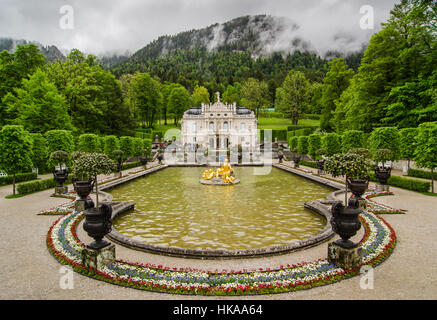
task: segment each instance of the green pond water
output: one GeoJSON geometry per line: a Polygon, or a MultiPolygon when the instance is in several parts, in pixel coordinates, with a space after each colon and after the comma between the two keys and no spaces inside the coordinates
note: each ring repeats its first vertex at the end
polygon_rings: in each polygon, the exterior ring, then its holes
{"type": "Polygon", "coordinates": [[[223,249],[227,250],[252,249],[286,244],[294,240],[305,239],[320,232],[326,225],[326,219],[304,208],[304,202],[324,197],[332,190],[274,167],[269,175],[254,175],[254,167],[234,167],[237,178],[241,180],[240,184],[229,186],[200,185],[199,180],[206,168],[168,168],[112,189],[110,192],[116,200],[136,202],[135,209],[116,218],[113,224],[118,231],[129,237],[149,244],[192,249],[214,250],[223,249]]]}

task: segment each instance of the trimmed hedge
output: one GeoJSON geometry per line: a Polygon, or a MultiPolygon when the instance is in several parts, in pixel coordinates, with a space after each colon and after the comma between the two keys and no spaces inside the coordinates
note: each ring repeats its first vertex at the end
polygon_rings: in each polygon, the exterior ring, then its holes
{"type": "MultiPolygon", "coordinates": [[[[16,183],[21,182],[35,180],[37,179],[37,173],[29,172],[31,173],[20,173],[16,174],[15,179],[15,181],[16,183]]],[[[4,176],[0,177],[0,186],[11,184],[13,183],[13,175],[7,175],[9,176],[4,176]]]]}
{"type": "MultiPolygon", "coordinates": [[[[276,137],[278,141],[287,141],[287,137],[289,136],[287,130],[271,130],[272,132],[272,142],[276,141],[275,140],[276,137]]],[[[264,141],[264,129],[260,130],[260,140],[263,141],[264,141]]]]}
{"type": "MultiPolygon", "coordinates": [[[[390,186],[398,187],[400,188],[409,190],[423,193],[425,192],[429,192],[431,186],[430,182],[426,182],[418,180],[405,178],[397,176],[391,176],[387,182],[390,186]]],[[[377,180],[373,172],[372,171],[369,175],[371,181],[377,182],[377,180]]]]}
{"type": "MultiPolygon", "coordinates": [[[[17,185],[17,190],[18,194],[27,194],[45,190],[48,189],[53,188],[57,186],[57,182],[52,178],[48,178],[50,179],[45,179],[28,182],[17,185]]],[[[70,182],[66,182],[67,185],[70,182]]]]}
{"type": "MultiPolygon", "coordinates": [[[[411,167],[408,171],[408,176],[420,178],[432,180],[431,172],[429,171],[422,170],[418,169],[411,169],[411,167]]],[[[434,179],[436,179],[437,177],[437,173],[434,173],[434,179]]]]}
{"type": "Polygon", "coordinates": [[[122,170],[125,170],[141,166],[142,165],[141,162],[132,162],[128,163],[122,164],[122,170]]]}
{"type": "Polygon", "coordinates": [[[302,160],[299,163],[300,165],[309,167],[318,169],[318,167],[316,163],[317,162],[302,160]]]}

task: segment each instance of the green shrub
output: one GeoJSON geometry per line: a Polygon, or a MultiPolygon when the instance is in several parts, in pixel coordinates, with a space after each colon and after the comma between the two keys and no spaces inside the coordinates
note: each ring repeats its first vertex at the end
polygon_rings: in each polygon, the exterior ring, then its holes
{"type": "Polygon", "coordinates": [[[321,149],[321,135],[319,134],[310,134],[308,138],[308,152],[313,159],[315,159],[317,150],[321,149]]]}
{"type": "Polygon", "coordinates": [[[152,140],[148,139],[143,139],[143,150],[146,150],[146,156],[149,156],[152,152],[152,140]]]}
{"type": "Polygon", "coordinates": [[[400,154],[399,143],[399,132],[397,128],[393,127],[380,127],[382,128],[377,128],[373,130],[368,139],[368,143],[370,152],[375,156],[375,153],[379,150],[383,149],[390,150],[392,153],[389,160],[395,160],[399,159],[400,154]]]}
{"type": "MultiPolygon", "coordinates": [[[[277,130],[275,129],[270,131],[272,131],[272,142],[276,141],[275,140],[276,137],[278,141],[287,141],[287,130],[277,130]]],[[[263,129],[261,130],[260,131],[260,137],[261,141],[264,141],[264,134],[265,130],[263,129]]]]}
{"type": "Polygon", "coordinates": [[[143,152],[142,152],[144,148],[144,144],[143,139],[139,138],[133,138],[133,155],[136,156],[141,156],[143,152]]]}
{"type": "Polygon", "coordinates": [[[32,143],[32,158],[33,166],[38,169],[39,173],[47,172],[49,171],[47,165],[48,157],[49,157],[47,145],[47,141],[43,136],[42,134],[38,133],[31,133],[32,143]]]}
{"type": "Polygon", "coordinates": [[[350,130],[344,132],[341,139],[342,141],[342,152],[345,153],[349,152],[350,149],[359,148],[363,148],[364,146],[364,133],[363,131],[355,130],[350,130]]]}
{"type": "MultiPolygon", "coordinates": [[[[432,183],[423,181],[396,176],[392,176],[388,179],[387,184],[392,186],[413,191],[424,193],[425,192],[429,192],[432,183]]],[[[375,177],[373,172],[372,171],[369,175],[371,181],[377,182],[377,179],[375,177]]]]}
{"type": "Polygon", "coordinates": [[[45,137],[47,141],[47,149],[48,155],[55,151],[61,150],[66,152],[70,155],[74,150],[75,152],[74,138],[71,132],[66,130],[53,130],[45,132],[45,137]]]}
{"type": "MultiPolygon", "coordinates": [[[[28,172],[30,173],[19,173],[15,175],[15,178],[16,182],[21,182],[35,180],[37,179],[37,174],[32,172],[28,172]]],[[[0,186],[11,184],[13,183],[13,176],[11,175],[7,175],[9,176],[4,176],[0,177],[0,186]]]]}
{"type": "Polygon", "coordinates": [[[113,153],[114,151],[119,149],[119,142],[117,137],[113,135],[109,135],[111,136],[105,136],[104,139],[104,148],[103,152],[109,157],[113,159],[115,159],[115,155],[113,153]]]}
{"type": "MultiPolygon", "coordinates": [[[[411,169],[411,167],[408,171],[408,176],[420,178],[426,179],[430,179],[431,181],[432,177],[431,173],[432,172],[423,170],[417,169],[411,169]]],[[[435,174],[434,173],[434,177],[435,179],[437,175],[435,174]]]]}
{"type": "Polygon", "coordinates": [[[322,148],[326,150],[327,152],[327,156],[332,156],[335,154],[341,153],[341,147],[340,136],[336,133],[329,133],[327,134],[322,136],[322,148]]]}
{"type": "Polygon", "coordinates": [[[303,155],[308,154],[308,148],[309,144],[308,140],[308,136],[300,136],[298,139],[298,153],[303,155]]]}
{"type": "Polygon", "coordinates": [[[309,167],[314,168],[316,168],[317,170],[318,167],[316,163],[317,162],[312,161],[308,161],[302,160],[299,163],[300,165],[309,167]]]}
{"type": "Polygon", "coordinates": [[[400,156],[402,159],[406,159],[409,160],[414,158],[415,146],[416,142],[416,138],[418,134],[418,129],[416,128],[406,128],[399,130],[399,138],[400,156]]]}
{"type": "Polygon", "coordinates": [[[294,136],[290,138],[289,143],[289,148],[291,152],[297,152],[298,148],[298,138],[300,137],[294,136]]]}
{"type": "Polygon", "coordinates": [[[119,147],[122,152],[123,150],[123,159],[127,159],[132,156],[134,155],[134,145],[133,138],[129,136],[121,136],[119,140],[119,147]]]}
{"type": "Polygon", "coordinates": [[[142,165],[141,162],[130,162],[128,163],[122,164],[122,170],[125,170],[141,166],[142,165]]]}
{"type": "Polygon", "coordinates": [[[99,138],[97,135],[93,134],[82,134],[81,136],[80,134],[78,141],[77,150],[80,151],[91,153],[98,153],[100,148],[99,143],[99,138]]]}

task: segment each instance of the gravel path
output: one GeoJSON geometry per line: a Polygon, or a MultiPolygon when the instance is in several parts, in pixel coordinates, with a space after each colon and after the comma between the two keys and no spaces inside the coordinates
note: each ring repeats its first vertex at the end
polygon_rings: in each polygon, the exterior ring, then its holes
{"type": "MultiPolygon", "coordinates": [[[[48,229],[58,216],[37,216],[38,212],[66,202],[66,199],[49,197],[53,190],[48,190],[15,199],[4,199],[11,191],[11,186],[0,187],[0,267],[2,271],[0,275],[0,299],[191,299],[214,299],[210,297],[177,296],[140,291],[104,283],[74,273],[74,289],[60,289],[61,266],[49,253],[46,247],[45,240],[48,229]]],[[[432,197],[396,188],[390,188],[396,195],[377,198],[377,201],[396,208],[408,209],[407,215],[384,215],[385,220],[392,225],[397,234],[397,246],[388,260],[374,270],[374,290],[364,290],[360,288],[360,276],[331,285],[298,292],[282,294],[251,297],[240,297],[240,299],[400,299],[437,299],[437,220],[437,197],[432,197]]],[[[284,255],[257,259],[231,260],[195,260],[161,256],[133,251],[116,245],[117,258],[140,262],[182,267],[188,266],[211,270],[234,269],[276,266],[327,257],[327,242],[313,248],[284,255]]],[[[78,231],[79,238],[86,243],[90,240],[79,225],[78,231]]],[[[353,240],[358,241],[362,235],[362,228],[353,240]]],[[[223,296],[216,299],[229,299],[223,296]]],[[[133,169],[124,172],[137,170],[133,169]]]]}

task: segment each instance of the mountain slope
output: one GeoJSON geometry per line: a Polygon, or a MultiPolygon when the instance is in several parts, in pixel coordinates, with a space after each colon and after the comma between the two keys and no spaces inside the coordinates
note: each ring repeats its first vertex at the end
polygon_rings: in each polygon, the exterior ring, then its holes
{"type": "Polygon", "coordinates": [[[40,48],[41,54],[42,52],[49,62],[64,61],[65,57],[59,49],[55,46],[51,45],[45,46],[38,42],[33,41],[29,41],[20,39],[20,40],[9,38],[0,38],[0,51],[6,50],[10,52],[14,51],[18,45],[23,45],[27,44],[32,43],[36,45],[40,48]]]}

